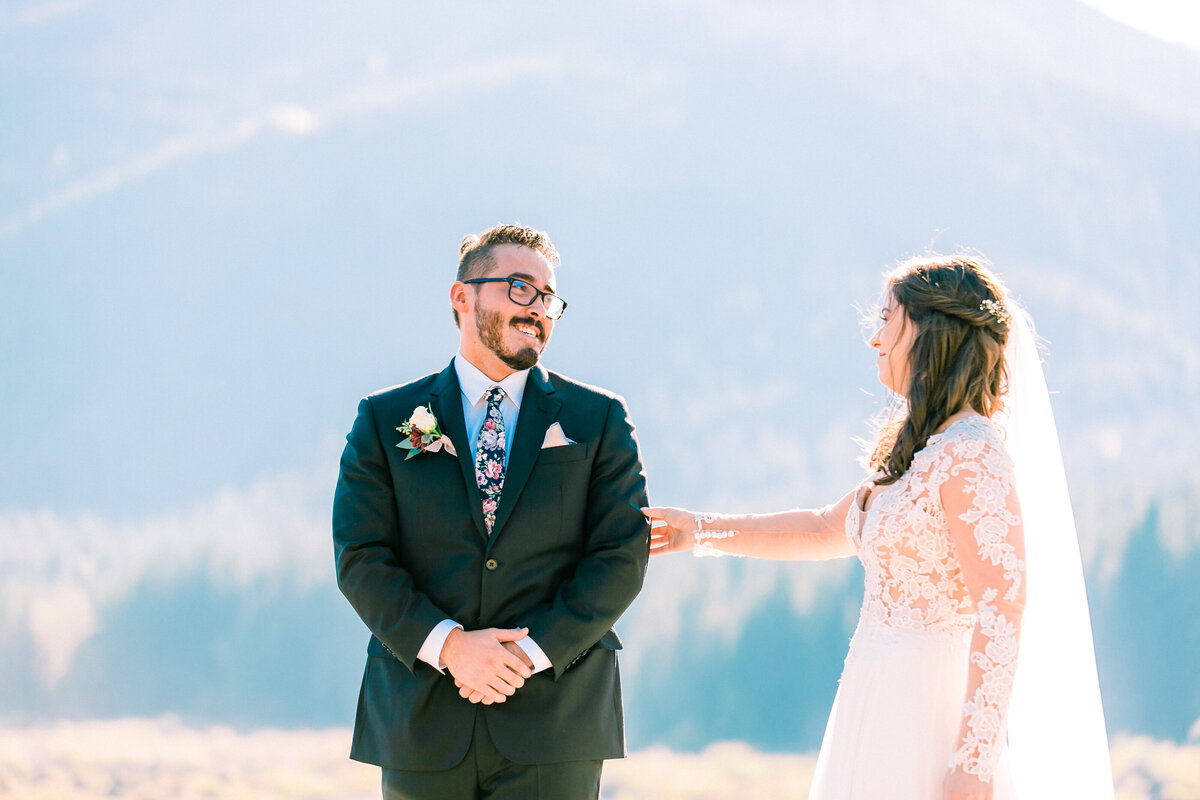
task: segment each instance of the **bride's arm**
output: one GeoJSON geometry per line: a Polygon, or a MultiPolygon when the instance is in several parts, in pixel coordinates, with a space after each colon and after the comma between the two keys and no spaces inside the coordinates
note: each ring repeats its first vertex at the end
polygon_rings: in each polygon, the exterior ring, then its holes
{"type": "Polygon", "coordinates": [[[644,508],[643,512],[655,523],[662,522],[651,529],[651,555],[659,555],[699,548],[712,555],[734,555],[776,560],[819,560],[855,555],[845,533],[845,518],[856,493],[851,491],[833,505],[814,510],[795,510],[766,514],[731,515],[696,513],[679,508],[661,507],[644,508]]]}
{"type": "Polygon", "coordinates": [[[956,456],[939,491],[955,552],[960,562],[964,582],[978,614],[970,646],[967,688],[957,747],[950,764],[945,789],[946,797],[974,796],[981,784],[990,785],[1005,737],[1009,703],[1017,662],[1017,649],[1025,596],[1024,540],[1021,513],[1008,456],[994,444],[977,443],[966,457],[956,456]]]}

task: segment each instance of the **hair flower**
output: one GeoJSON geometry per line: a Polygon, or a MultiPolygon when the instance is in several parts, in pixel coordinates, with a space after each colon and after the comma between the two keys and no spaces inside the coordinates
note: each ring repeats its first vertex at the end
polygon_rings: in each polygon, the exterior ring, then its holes
{"type": "Polygon", "coordinates": [[[991,315],[995,320],[1006,327],[1011,323],[1011,315],[1005,306],[996,300],[986,299],[981,302],[979,307],[981,311],[984,311],[991,315]]]}

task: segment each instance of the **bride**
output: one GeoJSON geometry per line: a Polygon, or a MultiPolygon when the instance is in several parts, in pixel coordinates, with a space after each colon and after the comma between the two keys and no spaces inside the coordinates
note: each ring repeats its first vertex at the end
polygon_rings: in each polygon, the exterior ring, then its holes
{"type": "Polygon", "coordinates": [[[869,460],[871,475],[830,507],[759,515],[724,515],[657,506],[643,510],[652,519],[651,550],[656,555],[692,550],[695,555],[729,555],[803,561],[857,555],[866,570],[863,604],[819,754],[809,800],[1029,800],[1033,798],[1113,798],[1113,789],[1077,542],[1053,419],[1032,332],[1024,313],[982,261],[964,256],[909,259],[886,276],[880,323],[872,338],[881,383],[904,399],[901,410],[879,433],[869,460]]]}

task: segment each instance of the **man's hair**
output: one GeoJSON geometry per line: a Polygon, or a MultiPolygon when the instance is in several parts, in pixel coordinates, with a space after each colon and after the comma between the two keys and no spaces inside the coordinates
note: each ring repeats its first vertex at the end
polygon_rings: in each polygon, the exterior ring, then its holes
{"type": "MultiPolygon", "coordinates": [[[[527,226],[499,224],[477,234],[469,234],[464,237],[460,246],[460,257],[455,281],[463,281],[485,276],[495,265],[491,252],[497,245],[512,244],[528,247],[543,255],[553,269],[559,264],[560,258],[547,233],[527,226]]],[[[459,324],[458,311],[453,311],[455,323],[459,324]]]]}

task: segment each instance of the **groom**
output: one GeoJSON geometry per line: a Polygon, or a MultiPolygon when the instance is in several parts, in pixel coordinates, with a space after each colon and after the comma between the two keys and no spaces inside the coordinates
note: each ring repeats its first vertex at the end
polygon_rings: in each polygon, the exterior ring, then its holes
{"type": "Polygon", "coordinates": [[[443,371],[363,398],[342,457],[332,515],[338,585],[371,632],[350,757],[382,766],[384,798],[471,798],[567,800],[598,797],[602,760],[624,755],[623,720],[616,652],[622,646],[612,626],[641,588],[648,555],[648,524],[639,509],[648,503],[637,441],[622,398],[544,370],[538,362],[566,305],[556,294],[554,269],[559,256],[545,233],[526,227],[501,225],[464,239],[450,302],[460,334],[459,352],[443,371]]]}

